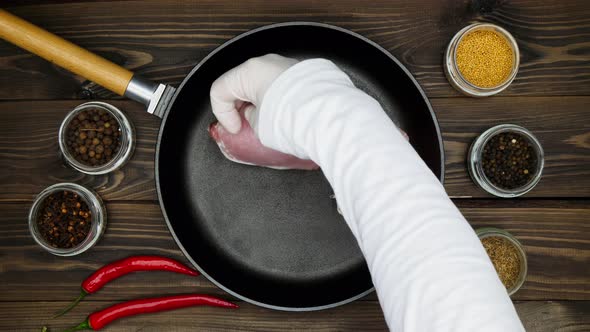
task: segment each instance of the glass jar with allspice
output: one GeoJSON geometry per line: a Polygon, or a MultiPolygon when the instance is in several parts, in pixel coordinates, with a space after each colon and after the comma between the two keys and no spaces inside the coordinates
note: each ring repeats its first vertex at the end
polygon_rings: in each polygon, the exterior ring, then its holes
{"type": "Polygon", "coordinates": [[[61,125],[59,132],[59,145],[61,153],[68,165],[83,173],[94,175],[109,173],[121,167],[131,158],[135,144],[135,134],[134,127],[126,115],[116,107],[110,104],[102,102],[88,102],[78,106],[66,116],[61,125]]]}
{"type": "Polygon", "coordinates": [[[508,31],[496,25],[488,23],[475,23],[460,30],[452,39],[445,52],[444,65],[445,75],[454,88],[466,95],[476,97],[482,97],[494,95],[506,89],[515,78],[519,67],[519,49],[516,41],[508,31]]]}

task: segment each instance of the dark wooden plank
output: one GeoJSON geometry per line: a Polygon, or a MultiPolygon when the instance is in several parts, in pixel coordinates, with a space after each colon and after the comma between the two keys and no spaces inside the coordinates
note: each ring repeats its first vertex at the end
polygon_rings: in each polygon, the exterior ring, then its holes
{"type": "Polygon", "coordinates": [[[82,101],[39,102],[27,101],[15,103],[0,103],[0,126],[7,126],[0,133],[0,189],[0,200],[30,200],[43,188],[52,183],[67,181],[72,181],[95,188],[104,199],[149,200],[156,200],[154,173],[154,154],[160,119],[147,113],[142,105],[131,102],[113,102],[129,115],[136,129],[137,144],[132,160],[120,170],[103,176],[91,176],[85,175],[65,166],[61,158],[57,141],[57,136],[61,122],[67,113],[82,101]]]}
{"type": "MultiPolygon", "coordinates": [[[[65,258],[53,256],[39,248],[30,237],[26,221],[29,204],[21,203],[0,203],[0,213],[2,217],[0,224],[0,301],[66,301],[78,295],[80,282],[94,270],[106,263],[128,256],[140,254],[153,254],[164,255],[184,260],[169,233],[157,203],[118,203],[107,204],[109,219],[106,233],[97,246],[77,257],[65,258]]],[[[458,206],[475,228],[482,227],[499,227],[510,231],[524,244],[529,260],[529,273],[525,285],[513,298],[519,300],[590,300],[590,271],[587,267],[590,262],[590,224],[586,223],[590,216],[590,201],[535,201],[528,203],[491,200],[480,202],[457,200],[458,206]]],[[[203,277],[191,278],[181,275],[166,273],[137,273],[121,279],[91,297],[97,300],[119,300],[147,294],[179,293],[189,291],[224,294],[203,277]]],[[[376,298],[372,295],[365,299],[371,300],[376,298]]]]}
{"type": "Polygon", "coordinates": [[[465,217],[475,229],[483,227],[494,227],[506,230],[515,235],[525,247],[528,264],[528,274],[523,288],[512,297],[521,300],[558,299],[586,300],[590,299],[590,233],[590,226],[587,221],[590,217],[590,202],[586,201],[573,202],[555,201],[487,201],[475,202],[460,200],[457,204],[465,217]]]}
{"type": "MultiPolygon", "coordinates": [[[[257,307],[244,303],[239,303],[240,308],[236,310],[226,310],[217,308],[203,307],[188,308],[167,312],[132,317],[111,323],[106,329],[112,331],[246,331],[387,331],[383,315],[378,303],[374,302],[358,302],[333,309],[315,312],[298,313],[274,311],[257,307]]],[[[50,327],[50,331],[61,331],[85,319],[87,313],[109,306],[111,302],[86,302],[69,315],[53,320],[48,319],[54,312],[68,303],[64,302],[19,303],[0,302],[0,330],[12,330],[16,328],[21,328],[25,331],[39,331],[42,325],[46,324],[50,327]]],[[[556,314],[553,318],[561,318],[556,314]]]]}
{"type": "MultiPolygon", "coordinates": [[[[188,264],[169,232],[157,203],[111,203],[107,205],[108,213],[108,222],[107,229],[103,237],[95,247],[79,256],[68,258],[54,256],[41,250],[30,236],[26,222],[29,204],[12,204],[0,203],[0,213],[2,217],[0,224],[0,301],[70,300],[78,295],[81,281],[101,266],[109,262],[132,255],[145,254],[161,255],[177,259],[188,264]]],[[[151,272],[131,274],[106,287],[93,297],[99,300],[119,300],[144,294],[163,293],[201,292],[209,294],[226,294],[202,276],[195,277],[163,272],[151,272]]],[[[368,299],[376,299],[375,295],[370,295],[368,299]]]]}
{"type": "MultiPolygon", "coordinates": [[[[229,311],[216,308],[200,307],[181,309],[175,311],[131,317],[119,320],[108,326],[108,331],[227,331],[332,331],[388,331],[378,302],[373,301],[368,302],[357,302],[336,308],[317,312],[299,313],[273,311],[257,307],[241,302],[238,310],[229,311]]],[[[56,311],[69,303],[66,302],[24,302],[0,302],[0,330],[39,331],[41,326],[45,324],[50,327],[50,331],[61,331],[85,319],[87,313],[109,306],[112,302],[96,301],[82,302],[76,309],[64,317],[52,320],[48,318],[56,311]]],[[[562,301],[558,302],[529,301],[515,303],[516,309],[527,331],[532,332],[563,332],[588,331],[590,327],[590,301],[562,301]]]]}
{"type": "MultiPolygon", "coordinates": [[[[434,98],[432,103],[440,122],[445,141],[446,157],[446,188],[450,195],[456,197],[490,197],[472,183],[465,166],[466,152],[472,140],[485,129],[499,123],[515,123],[525,126],[535,133],[545,147],[546,165],[541,183],[525,197],[590,197],[590,97],[495,97],[475,102],[469,98],[434,98]]],[[[46,186],[61,181],[73,181],[93,187],[107,200],[156,200],[153,159],[159,123],[159,119],[147,114],[142,105],[129,101],[114,101],[114,103],[129,114],[136,127],[138,142],[137,149],[130,163],[120,170],[109,175],[97,176],[86,176],[64,166],[58,154],[57,135],[60,122],[68,111],[81,101],[23,101],[23,102],[0,102],[0,190],[0,201],[29,201],[46,186]]]]}
{"type": "MultiPolygon", "coordinates": [[[[261,0],[239,1],[202,0],[197,2],[167,1],[130,1],[68,2],[7,8],[16,14],[154,80],[177,85],[194,65],[214,48],[230,38],[255,27],[277,22],[307,20],[339,25],[369,37],[387,49],[407,66],[430,96],[457,96],[444,77],[441,63],[444,49],[455,32],[474,21],[493,22],[506,27],[516,38],[522,51],[522,62],[518,77],[504,95],[590,95],[590,48],[586,45],[590,34],[590,8],[585,0],[567,1],[553,0],[540,2],[535,0],[519,1],[408,1],[374,0],[366,7],[353,0],[339,1],[265,1],[261,0]]],[[[0,44],[0,99],[62,99],[75,98],[90,92],[106,98],[112,95],[36,57],[5,43],[0,44]]]]}
{"type": "MultiPolygon", "coordinates": [[[[108,331],[256,331],[383,331],[387,330],[381,310],[377,302],[359,302],[330,310],[307,313],[294,313],[274,311],[257,307],[252,305],[239,302],[240,308],[236,310],[231,310],[207,307],[197,307],[133,317],[114,322],[107,327],[108,331]]],[[[84,320],[87,314],[96,310],[109,306],[110,302],[94,302],[90,301],[82,304],[72,313],[54,320],[48,318],[61,307],[68,304],[64,302],[18,303],[0,302],[0,330],[12,330],[18,327],[26,331],[39,331],[43,324],[47,324],[51,331],[61,331],[84,320]]]]}
{"type": "Polygon", "coordinates": [[[529,301],[515,304],[519,316],[525,327],[526,331],[531,332],[552,331],[559,332],[590,331],[590,301],[568,302],[541,302],[529,301]]]}
{"type": "Polygon", "coordinates": [[[472,141],[481,133],[487,129],[498,124],[509,123],[520,125],[532,131],[542,144],[545,154],[545,165],[542,180],[526,197],[590,197],[590,111],[590,98],[543,97],[535,98],[504,98],[496,97],[477,101],[467,98],[450,98],[433,99],[432,104],[440,123],[444,139],[446,158],[445,186],[450,195],[460,197],[481,197],[486,195],[474,185],[467,172],[466,165],[467,152],[472,141]]]}
{"type": "MultiPolygon", "coordinates": [[[[57,257],[40,250],[29,234],[26,222],[27,204],[0,204],[2,210],[1,237],[8,242],[0,242],[1,251],[0,272],[0,302],[15,299],[25,301],[54,300],[65,300],[76,296],[81,282],[94,270],[107,263],[128,256],[140,254],[164,255],[188,263],[176,245],[164,222],[159,206],[155,203],[139,204],[114,204],[108,204],[108,219],[107,230],[96,247],[76,257],[68,258],[57,257]]],[[[189,277],[173,273],[151,272],[131,274],[104,288],[100,293],[93,296],[97,300],[130,298],[139,294],[162,293],[180,293],[190,291],[217,294],[224,293],[203,277],[189,277]]]]}

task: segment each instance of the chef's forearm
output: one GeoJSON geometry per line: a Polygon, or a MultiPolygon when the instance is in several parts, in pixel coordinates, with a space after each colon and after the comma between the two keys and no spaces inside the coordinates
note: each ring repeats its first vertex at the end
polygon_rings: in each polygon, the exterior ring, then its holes
{"type": "Polygon", "coordinates": [[[314,160],[322,169],[333,188],[340,207],[366,258],[388,324],[393,330],[420,331],[454,330],[458,331],[495,330],[513,331],[522,329],[514,308],[473,230],[447,196],[442,186],[374,99],[354,87],[349,78],[328,61],[317,59],[305,61],[291,68],[277,79],[266,94],[259,115],[258,132],[263,144],[278,150],[314,160]]]}

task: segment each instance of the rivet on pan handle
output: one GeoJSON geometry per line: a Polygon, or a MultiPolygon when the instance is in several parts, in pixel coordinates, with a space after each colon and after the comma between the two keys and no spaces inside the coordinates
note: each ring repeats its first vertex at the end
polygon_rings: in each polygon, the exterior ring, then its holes
{"type": "Polygon", "coordinates": [[[145,79],[138,75],[134,75],[127,86],[124,96],[136,101],[140,102],[147,106],[147,112],[162,118],[166,109],[176,90],[175,88],[168,85],[161,84],[157,84],[145,79]]]}
{"type": "Polygon", "coordinates": [[[148,106],[148,112],[157,116],[162,117],[170,100],[175,92],[175,88],[162,84],[153,83],[134,74],[130,71],[116,64],[93,53],[5,11],[0,8],[0,37],[22,48],[74,73],[93,81],[111,91],[142,103],[148,106]]]}

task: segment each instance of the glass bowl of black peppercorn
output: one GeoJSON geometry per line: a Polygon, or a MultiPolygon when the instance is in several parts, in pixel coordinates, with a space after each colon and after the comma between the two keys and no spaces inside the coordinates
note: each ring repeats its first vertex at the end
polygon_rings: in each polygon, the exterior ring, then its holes
{"type": "Polygon", "coordinates": [[[102,102],[88,102],[78,106],[67,115],[60,126],[59,135],[59,144],[62,155],[69,165],[80,172],[93,175],[105,174],[120,168],[131,158],[135,144],[135,136],[134,127],[125,114],[113,105],[102,102]]]}
{"type": "Polygon", "coordinates": [[[44,249],[57,256],[73,256],[84,252],[95,245],[105,230],[107,221],[106,210],[101,199],[94,191],[74,183],[59,183],[44,189],[36,198],[29,212],[29,230],[34,240],[44,249]]]}
{"type": "Polygon", "coordinates": [[[491,128],[482,133],[472,144],[468,154],[468,172],[477,185],[492,195],[505,198],[517,197],[525,194],[534,188],[540,180],[544,164],[544,153],[540,143],[532,133],[523,127],[512,124],[503,124],[491,128]]]}

